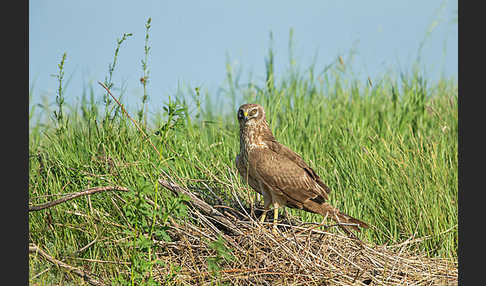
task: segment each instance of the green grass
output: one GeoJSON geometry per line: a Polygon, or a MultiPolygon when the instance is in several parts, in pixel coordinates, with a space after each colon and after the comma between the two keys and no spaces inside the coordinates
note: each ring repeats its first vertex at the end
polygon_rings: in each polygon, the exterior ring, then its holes
{"type": "MultiPolygon", "coordinates": [[[[235,83],[230,73],[226,82],[230,104],[217,106],[214,96],[201,94],[199,89],[179,92],[145,125],[146,114],[138,116],[142,127],[162,155],[157,154],[132,123],[117,108],[113,101],[105,100],[105,111],[97,107],[92,97],[107,95],[100,86],[92,86],[91,101],[82,100],[80,106],[62,110],[62,118],[41,123],[31,123],[29,138],[29,196],[31,204],[40,204],[70,193],[98,186],[118,185],[131,189],[130,193],[106,192],[73,200],[45,210],[29,213],[29,240],[52,255],[72,265],[85,265],[88,270],[123,284],[150,283],[155,247],[143,234],[165,239],[165,226],[169,217],[182,220],[185,216],[185,208],[179,199],[156,183],[165,171],[186,184],[203,188],[205,183],[222,198],[228,198],[228,192],[237,191],[243,199],[256,196],[237,176],[233,160],[239,151],[238,125],[235,114],[237,105],[246,102],[260,103],[264,106],[273,132],[277,139],[299,153],[312,166],[331,189],[331,203],[348,214],[366,221],[371,227],[359,236],[373,244],[394,244],[412,238],[425,238],[414,247],[430,256],[457,258],[457,191],[458,175],[457,82],[453,79],[442,79],[435,83],[429,83],[419,69],[398,76],[386,75],[373,80],[373,86],[350,76],[349,68],[338,60],[323,71],[317,73],[313,66],[301,71],[293,66],[278,77],[274,72],[272,50],[266,60],[267,72],[266,81],[242,86],[235,83]],[[88,263],[86,259],[132,262],[132,266],[112,263],[88,263]],[[145,199],[149,198],[161,207],[156,211],[145,199]],[[93,244],[80,253],[76,252],[95,240],[93,244]]],[[[52,269],[30,281],[41,283],[80,283],[81,279],[64,273],[31,254],[29,271],[31,278],[48,267],[52,269]]],[[[321,217],[293,209],[291,213],[307,221],[319,221],[321,217]]],[[[36,118],[33,113],[44,110],[31,108],[30,118],[36,118]]],[[[110,65],[110,75],[115,67],[110,65]]],[[[62,102],[62,93],[57,100],[62,102]]]]}

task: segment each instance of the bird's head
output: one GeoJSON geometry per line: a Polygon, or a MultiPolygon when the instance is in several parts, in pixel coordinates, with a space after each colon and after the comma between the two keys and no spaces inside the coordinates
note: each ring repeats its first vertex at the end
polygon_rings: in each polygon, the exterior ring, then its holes
{"type": "Polygon", "coordinates": [[[238,120],[241,127],[246,126],[253,126],[258,124],[265,120],[265,114],[264,110],[262,106],[257,104],[244,104],[240,106],[238,110],[237,115],[238,120]]]}

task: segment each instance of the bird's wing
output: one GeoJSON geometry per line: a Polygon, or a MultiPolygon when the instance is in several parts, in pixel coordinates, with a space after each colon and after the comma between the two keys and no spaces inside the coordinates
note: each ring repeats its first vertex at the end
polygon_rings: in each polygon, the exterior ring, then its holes
{"type": "Polygon", "coordinates": [[[327,185],[325,185],[317,174],[299,155],[289,148],[275,140],[270,141],[266,142],[270,149],[276,153],[280,154],[284,156],[301,168],[309,175],[309,177],[313,179],[325,192],[323,195],[327,200],[328,198],[327,194],[329,194],[331,190],[327,185]]]}
{"type": "Polygon", "coordinates": [[[315,180],[309,175],[307,171],[285,156],[270,149],[261,149],[253,155],[254,165],[255,171],[264,183],[272,192],[285,196],[292,205],[301,208],[309,199],[319,203],[326,201],[325,192],[319,188],[315,180]]]}
{"type": "Polygon", "coordinates": [[[251,175],[248,169],[246,169],[250,166],[244,164],[242,159],[240,156],[242,155],[237,155],[235,161],[236,166],[238,171],[244,182],[245,182],[251,186],[254,190],[260,194],[262,194],[262,192],[259,187],[258,183],[255,180],[251,175]]]}
{"type": "Polygon", "coordinates": [[[237,155],[235,159],[235,164],[239,173],[244,180],[245,181],[246,181],[247,173],[246,169],[243,165],[242,161],[240,157],[240,155],[237,155]]]}

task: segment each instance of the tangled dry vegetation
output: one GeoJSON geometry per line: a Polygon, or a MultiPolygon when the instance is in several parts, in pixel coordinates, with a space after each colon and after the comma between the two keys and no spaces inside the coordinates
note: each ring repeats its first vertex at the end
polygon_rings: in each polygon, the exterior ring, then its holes
{"type": "Polygon", "coordinates": [[[414,240],[391,246],[372,246],[359,240],[337,233],[322,231],[318,225],[306,224],[288,216],[282,217],[278,229],[278,235],[272,234],[270,226],[262,228],[248,214],[246,210],[220,206],[213,207],[198,198],[193,192],[171,183],[160,181],[165,187],[170,188],[173,192],[190,196],[190,215],[201,225],[195,225],[187,221],[182,225],[172,221],[170,232],[173,242],[159,242],[160,247],[159,258],[167,262],[165,265],[179,265],[180,269],[175,273],[168,267],[160,267],[157,269],[161,283],[169,276],[176,284],[195,285],[210,285],[217,276],[218,281],[234,285],[414,285],[444,285],[457,284],[457,263],[447,259],[428,258],[423,255],[411,252],[410,247],[414,240]],[[218,251],[209,246],[208,242],[220,241],[221,236],[227,249],[231,249],[231,259],[221,259],[220,268],[216,272],[208,269],[207,258],[218,256],[218,251]]]}

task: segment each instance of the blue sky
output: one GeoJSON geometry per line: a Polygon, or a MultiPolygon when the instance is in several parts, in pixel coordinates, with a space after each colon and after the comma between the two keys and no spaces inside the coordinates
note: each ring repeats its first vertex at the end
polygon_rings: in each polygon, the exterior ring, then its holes
{"type": "Polygon", "coordinates": [[[145,23],[149,16],[153,19],[150,37],[151,50],[148,64],[150,69],[149,104],[159,107],[169,95],[174,95],[179,85],[199,86],[212,92],[224,84],[227,55],[234,69],[241,69],[244,75],[251,72],[255,80],[263,79],[265,74],[264,60],[269,48],[269,31],[273,32],[277,78],[288,65],[288,44],[290,27],[294,32],[294,56],[302,67],[307,67],[317,52],[316,68],[321,69],[335,60],[338,55],[345,57],[354,46],[356,53],[352,66],[360,78],[378,77],[390,70],[409,70],[416,57],[420,44],[426,38],[421,55],[421,62],[431,80],[437,79],[441,75],[458,78],[458,48],[457,1],[419,0],[395,1],[269,1],[135,1],[93,0],[75,1],[46,0],[29,2],[29,80],[35,103],[45,96],[51,102],[55,102],[57,82],[51,75],[57,73],[62,54],[66,51],[65,78],[72,77],[65,93],[68,102],[80,97],[83,87],[91,83],[96,91],[103,92],[96,82],[103,81],[108,72],[108,64],[112,62],[117,38],[126,33],[134,33],[121,47],[114,77],[115,86],[126,86],[127,104],[138,104],[143,93],[139,80],[142,75],[141,61],[144,55],[145,23]]]}

